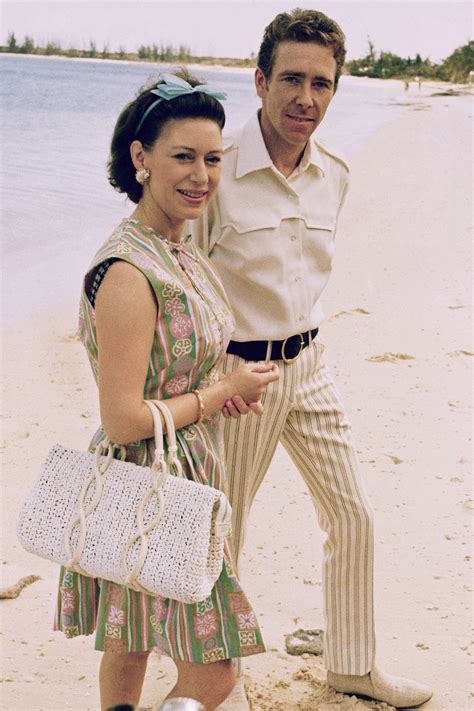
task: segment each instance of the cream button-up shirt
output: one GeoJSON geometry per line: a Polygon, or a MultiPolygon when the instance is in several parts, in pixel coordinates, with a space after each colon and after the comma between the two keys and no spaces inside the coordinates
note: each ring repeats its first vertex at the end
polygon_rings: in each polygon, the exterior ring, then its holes
{"type": "Polygon", "coordinates": [[[344,160],[311,138],[295,171],[287,179],[276,168],[267,152],[256,113],[225,149],[220,189],[201,219],[189,224],[198,244],[211,259],[219,273],[230,301],[236,322],[233,339],[237,341],[262,340],[282,340],[294,334],[304,332],[319,326],[323,316],[319,300],[330,275],[337,219],[348,187],[348,167],[344,160]]]}

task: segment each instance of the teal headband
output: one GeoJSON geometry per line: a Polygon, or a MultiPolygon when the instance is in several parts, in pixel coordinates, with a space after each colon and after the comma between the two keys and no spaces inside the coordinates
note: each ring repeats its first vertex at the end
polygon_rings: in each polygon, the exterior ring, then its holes
{"type": "Polygon", "coordinates": [[[186,81],[176,75],[168,74],[162,74],[163,83],[157,84],[155,88],[149,92],[160,97],[148,107],[141,118],[134,135],[137,136],[146,118],[155,107],[164,100],[169,101],[178,97],[194,93],[204,93],[215,99],[222,100],[226,99],[226,93],[213,90],[204,85],[200,85],[193,87],[186,81]]]}

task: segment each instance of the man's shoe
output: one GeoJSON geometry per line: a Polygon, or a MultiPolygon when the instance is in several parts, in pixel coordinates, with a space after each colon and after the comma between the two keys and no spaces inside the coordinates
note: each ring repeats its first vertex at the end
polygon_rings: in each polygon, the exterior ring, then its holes
{"type": "Polygon", "coordinates": [[[358,694],[377,700],[382,701],[397,708],[417,707],[429,700],[432,696],[432,691],[426,686],[402,677],[391,676],[375,666],[369,673],[363,676],[357,676],[338,674],[329,671],[327,675],[328,684],[338,692],[358,694]]]}
{"type": "Polygon", "coordinates": [[[237,677],[236,683],[232,691],[224,702],[218,706],[217,711],[250,711],[250,708],[245,689],[244,676],[242,675],[237,677]]]}

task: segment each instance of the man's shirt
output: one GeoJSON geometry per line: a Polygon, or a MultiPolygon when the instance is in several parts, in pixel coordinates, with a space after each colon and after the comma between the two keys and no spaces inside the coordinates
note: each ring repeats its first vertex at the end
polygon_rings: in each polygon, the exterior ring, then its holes
{"type": "Polygon", "coordinates": [[[323,315],[319,299],[330,276],[337,219],[348,187],[348,167],[344,160],[311,138],[307,145],[299,165],[287,179],[274,167],[264,142],[256,113],[225,149],[220,187],[217,195],[211,202],[204,217],[190,225],[198,245],[207,253],[218,270],[231,304],[236,322],[233,338],[238,341],[259,340],[281,340],[296,333],[304,332],[319,326],[323,315]]]}

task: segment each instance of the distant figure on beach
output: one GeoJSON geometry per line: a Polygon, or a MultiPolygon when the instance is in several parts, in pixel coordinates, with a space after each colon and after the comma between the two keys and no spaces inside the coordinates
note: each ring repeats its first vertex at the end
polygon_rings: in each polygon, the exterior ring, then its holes
{"type": "Polygon", "coordinates": [[[408,91],[409,89],[409,82],[406,78],[404,81],[404,87],[405,91],[408,91]]]}
{"type": "MultiPolygon", "coordinates": [[[[120,114],[112,138],[108,181],[137,205],[130,217],[122,221],[97,253],[86,276],[81,301],[80,331],[98,387],[102,425],[91,442],[92,452],[107,434],[112,443],[124,446],[126,460],[149,466],[153,459],[153,421],[144,399],[166,399],[177,429],[178,453],[185,477],[221,489],[225,476],[218,425],[220,411],[230,399],[260,415],[263,409],[260,400],[266,384],[278,378],[278,367],[271,364],[245,364],[223,377],[219,370],[234,325],[228,302],[215,268],[183,232],[186,222],[199,217],[217,189],[221,171],[222,149],[221,131],[226,119],[219,94],[203,86],[192,76],[182,72],[177,75],[164,74],[158,85],[144,89],[120,114]]],[[[106,580],[98,580],[61,568],[56,625],[68,638],[95,633],[95,648],[103,652],[99,678],[102,710],[125,704],[138,705],[149,653],[153,647],[170,656],[178,667],[178,680],[167,698],[188,697],[201,702],[208,711],[216,708],[232,690],[236,676],[230,659],[261,653],[265,650],[258,622],[237,578],[230,551],[227,547],[222,571],[210,597],[194,606],[145,594],[106,580]]]]}
{"type": "Polygon", "coordinates": [[[415,76],[415,80],[417,83],[418,87],[418,91],[421,91],[422,80],[419,76],[415,76]]]}
{"type": "MultiPolygon", "coordinates": [[[[327,535],[324,551],[325,657],[329,684],[337,691],[362,694],[398,707],[418,706],[432,697],[429,688],[410,680],[387,675],[376,663],[373,609],[373,541],[372,514],[359,473],[350,426],[324,361],[324,346],[317,332],[323,319],[320,298],[330,276],[337,220],[347,192],[349,167],[339,153],[313,137],[336,91],[346,53],[344,35],[338,24],[320,12],[297,9],[277,15],[265,30],[258,57],[254,83],[262,105],[225,148],[221,188],[201,220],[194,223],[196,241],[210,257],[222,279],[236,318],[236,329],[227,349],[224,371],[228,375],[244,363],[277,361],[281,377],[267,388],[263,400],[266,405],[262,418],[239,419],[239,407],[227,407],[224,433],[228,478],[228,493],[233,507],[234,525],[233,541],[237,557],[242,550],[248,514],[280,441],[307,484],[321,527],[327,535]]],[[[223,708],[235,711],[247,708],[242,676],[223,708]]]]}

